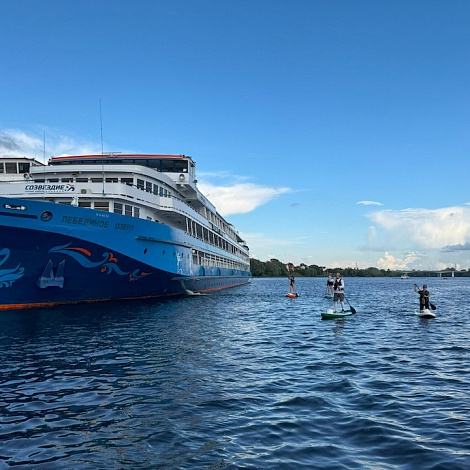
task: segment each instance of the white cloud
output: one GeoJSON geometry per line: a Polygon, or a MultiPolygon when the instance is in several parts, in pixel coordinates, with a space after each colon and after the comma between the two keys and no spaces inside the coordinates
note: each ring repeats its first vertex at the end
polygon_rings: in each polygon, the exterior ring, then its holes
{"type": "Polygon", "coordinates": [[[387,245],[401,249],[412,248],[440,250],[448,246],[466,245],[470,240],[470,207],[450,207],[432,210],[422,209],[406,209],[399,211],[384,210],[372,213],[367,216],[377,225],[372,237],[369,231],[368,248],[373,249],[378,242],[382,246],[387,245]]]}
{"type": "Polygon", "coordinates": [[[247,213],[268,202],[279,195],[290,192],[290,188],[278,188],[262,186],[251,183],[235,184],[231,186],[218,186],[207,183],[199,183],[198,185],[200,190],[215,206],[220,214],[224,216],[247,213]]]}
{"type": "Polygon", "coordinates": [[[377,268],[387,270],[387,269],[394,270],[403,270],[410,269],[410,265],[414,262],[420,259],[420,255],[416,253],[410,253],[406,254],[404,259],[396,258],[388,252],[385,252],[383,257],[377,261],[377,268]]]}
{"type": "Polygon", "coordinates": [[[373,205],[382,206],[383,204],[379,202],[375,201],[369,201],[365,200],[367,201],[359,201],[355,204],[360,205],[373,205]]]}
{"type": "Polygon", "coordinates": [[[371,213],[367,216],[375,223],[368,230],[366,246],[362,250],[369,251],[382,251],[386,253],[377,262],[378,268],[399,270],[412,269],[438,269],[444,265],[453,265],[457,262],[467,263],[468,255],[470,248],[470,207],[464,205],[460,207],[452,207],[429,210],[430,209],[406,209],[398,211],[384,210],[371,213]],[[409,250],[408,254],[403,257],[397,257],[391,253],[396,250],[402,251],[409,250]]]}
{"type": "Polygon", "coordinates": [[[39,139],[39,138],[30,136],[21,131],[9,129],[0,130],[0,155],[11,156],[27,156],[29,157],[37,155],[38,151],[44,147],[44,139],[39,139]]]}
{"type": "Polygon", "coordinates": [[[50,156],[60,156],[66,154],[88,154],[101,153],[101,149],[100,145],[93,143],[80,143],[67,136],[61,135],[56,132],[48,129],[44,136],[44,131],[37,132],[37,135],[32,134],[30,135],[22,131],[14,129],[0,129],[0,155],[15,157],[27,157],[41,160],[46,153],[46,159],[50,156]]]}

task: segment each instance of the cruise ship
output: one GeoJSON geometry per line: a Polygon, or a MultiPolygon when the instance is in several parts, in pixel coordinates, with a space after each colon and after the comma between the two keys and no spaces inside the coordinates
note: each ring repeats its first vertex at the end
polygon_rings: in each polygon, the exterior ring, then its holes
{"type": "Polygon", "coordinates": [[[214,206],[198,189],[193,158],[183,155],[110,154],[52,157],[46,164],[29,158],[0,158],[0,309],[18,309],[84,302],[165,297],[205,292],[246,284],[251,281],[249,250],[245,242],[235,228],[220,215],[214,206]]]}

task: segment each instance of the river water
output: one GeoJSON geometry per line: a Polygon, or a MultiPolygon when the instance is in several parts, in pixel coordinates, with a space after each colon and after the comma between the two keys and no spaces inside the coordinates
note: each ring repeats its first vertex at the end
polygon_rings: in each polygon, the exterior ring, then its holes
{"type": "Polygon", "coordinates": [[[333,305],[324,298],[326,279],[302,278],[295,280],[299,298],[287,299],[288,279],[279,279],[254,279],[249,285],[202,296],[195,296],[162,302],[120,302],[1,313],[0,446],[0,468],[31,469],[349,469],[470,469],[469,279],[345,278],[346,298],[358,314],[339,320],[322,320],[320,313],[333,305]],[[414,315],[419,297],[413,291],[413,282],[426,283],[436,306],[437,319],[423,320],[414,315]]]}

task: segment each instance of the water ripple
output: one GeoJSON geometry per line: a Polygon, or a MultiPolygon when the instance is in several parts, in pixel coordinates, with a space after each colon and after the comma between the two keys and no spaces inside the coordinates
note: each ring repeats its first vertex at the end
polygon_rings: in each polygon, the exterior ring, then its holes
{"type": "Polygon", "coordinates": [[[459,315],[470,280],[456,279],[446,283],[437,279],[426,281],[439,309],[436,320],[421,320],[413,314],[417,297],[412,291],[412,283],[398,279],[348,279],[348,300],[359,313],[346,319],[321,321],[320,312],[332,305],[323,297],[324,279],[298,279],[299,299],[285,299],[286,279],[256,279],[251,285],[214,294],[164,302],[133,302],[2,314],[3,326],[0,336],[2,348],[0,410],[0,467],[51,469],[57,468],[208,469],[362,469],[433,468],[458,470],[470,468],[468,328],[459,315]]]}

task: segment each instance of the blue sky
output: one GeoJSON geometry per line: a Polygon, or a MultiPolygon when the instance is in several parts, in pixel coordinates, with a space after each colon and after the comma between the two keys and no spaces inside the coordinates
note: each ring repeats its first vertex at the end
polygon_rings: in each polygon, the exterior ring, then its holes
{"type": "Polygon", "coordinates": [[[45,135],[47,156],[101,151],[100,103],[105,151],[188,154],[196,161],[200,189],[248,241],[252,258],[335,267],[351,266],[408,269],[470,268],[470,27],[470,3],[466,0],[319,0],[119,0],[41,0],[0,0],[0,155],[23,155],[42,158],[45,135]]]}

